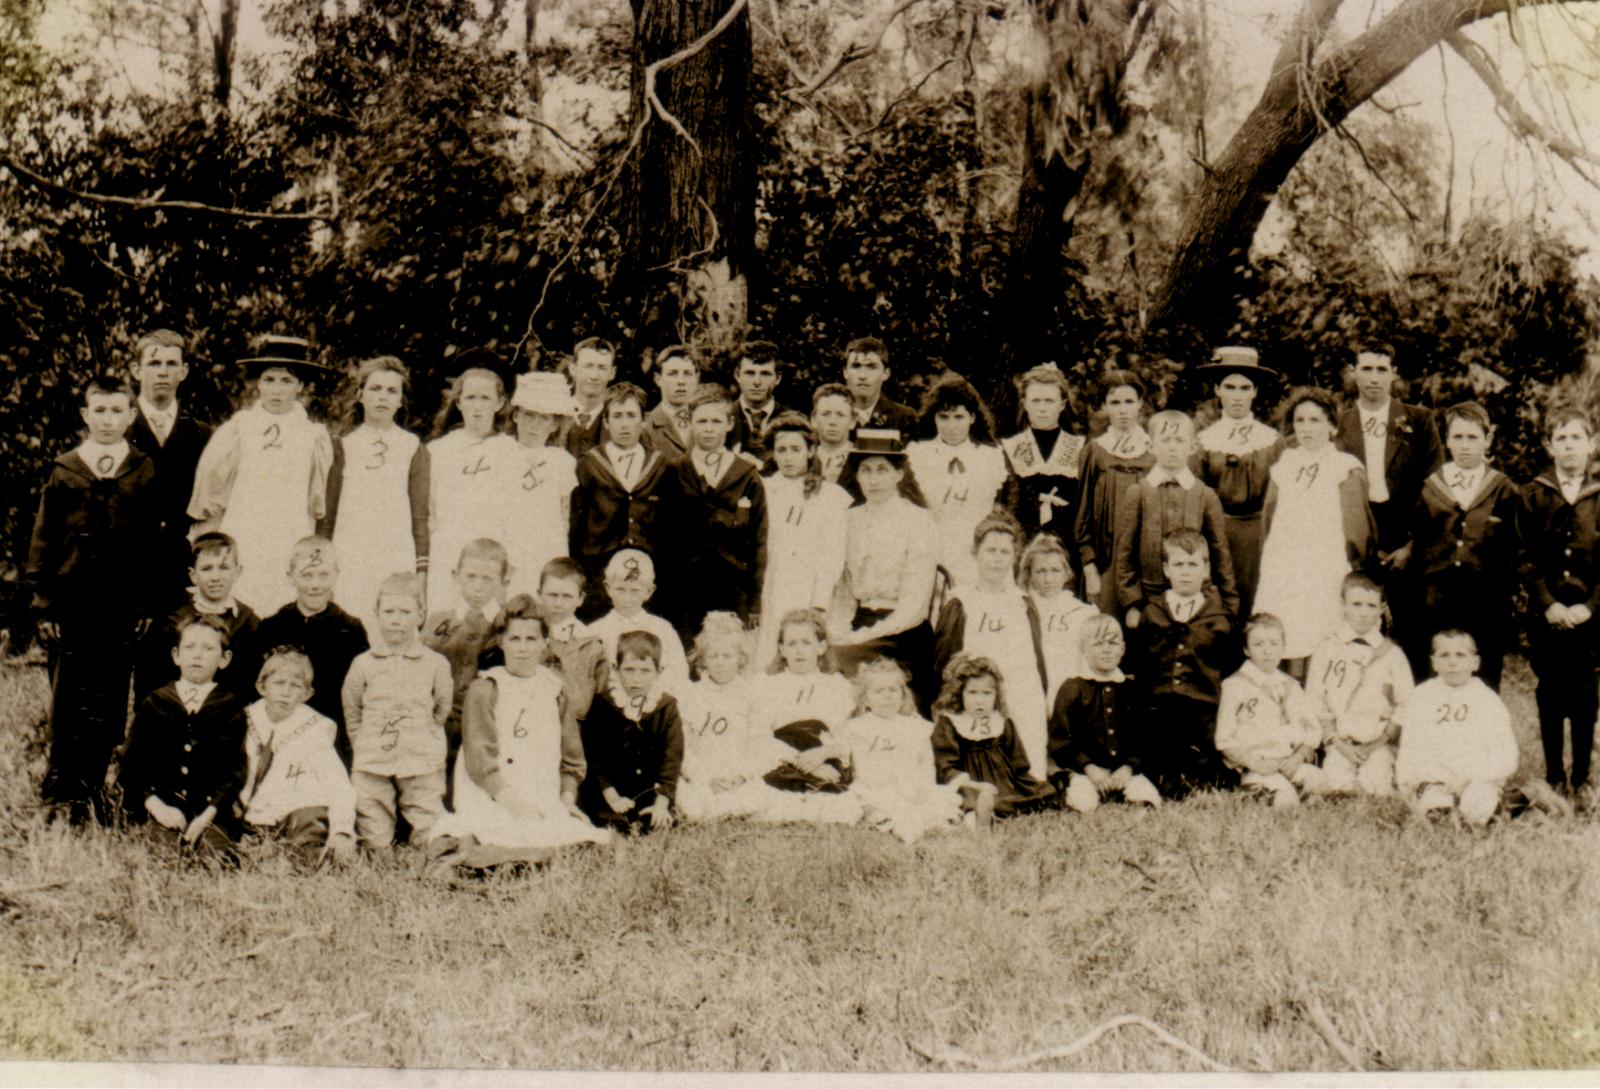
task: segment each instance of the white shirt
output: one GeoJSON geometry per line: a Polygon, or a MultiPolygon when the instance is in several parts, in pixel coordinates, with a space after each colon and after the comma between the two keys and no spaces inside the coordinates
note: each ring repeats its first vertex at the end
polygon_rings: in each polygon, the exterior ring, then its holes
{"type": "Polygon", "coordinates": [[[1387,401],[1380,409],[1370,411],[1358,404],[1358,410],[1363,438],[1364,460],[1369,486],[1369,502],[1386,502],[1390,498],[1385,473],[1389,405],[1387,401]]]}
{"type": "Polygon", "coordinates": [[[111,445],[103,445],[95,442],[91,439],[80,445],[77,452],[93,473],[101,480],[113,476],[129,455],[129,445],[125,440],[111,445]]]}
{"type": "Polygon", "coordinates": [[[176,682],[176,688],[179,698],[183,703],[187,712],[191,715],[198,713],[211,691],[217,686],[214,681],[196,685],[184,680],[180,679],[176,682]]]}
{"type": "Polygon", "coordinates": [[[1171,472],[1157,465],[1149,471],[1145,479],[1146,484],[1153,487],[1158,487],[1170,481],[1175,483],[1185,489],[1191,488],[1198,482],[1188,467],[1181,467],[1175,472],[1171,472]]]}
{"type": "Polygon", "coordinates": [[[137,402],[139,410],[146,420],[159,443],[163,446],[170,436],[179,407],[175,399],[167,409],[160,409],[140,396],[137,402]]]}
{"type": "Polygon", "coordinates": [[[617,477],[627,491],[632,492],[640,480],[648,455],[642,446],[637,444],[630,449],[625,450],[614,443],[609,441],[604,444],[605,455],[617,477]]]}
{"type": "Polygon", "coordinates": [[[1186,623],[1195,616],[1204,600],[1203,594],[1197,594],[1186,596],[1179,595],[1176,591],[1168,589],[1165,596],[1169,613],[1175,621],[1186,623]]]}
{"type": "Polygon", "coordinates": [[[852,410],[857,426],[865,426],[870,420],[877,407],[878,402],[881,398],[881,394],[880,397],[874,399],[873,403],[864,409],[855,407],[852,402],[852,410]]]}

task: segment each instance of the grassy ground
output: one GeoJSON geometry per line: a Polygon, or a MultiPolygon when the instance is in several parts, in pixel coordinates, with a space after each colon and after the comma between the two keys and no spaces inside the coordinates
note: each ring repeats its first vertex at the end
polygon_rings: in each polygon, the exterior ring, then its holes
{"type": "MultiPolygon", "coordinates": [[[[1057,814],[1012,823],[996,835],[954,834],[909,847],[869,830],[716,826],[565,856],[534,875],[455,883],[425,875],[415,856],[336,873],[301,874],[270,852],[228,875],[188,866],[118,833],[47,828],[32,805],[42,756],[35,736],[46,690],[38,670],[0,669],[0,1057],[406,1066],[727,1070],[971,1070],[1068,1043],[1118,1015],[1139,1015],[1224,1066],[1250,1071],[1600,1066],[1600,823],[1525,817],[1483,836],[1407,821],[1397,807],[1350,801],[1281,814],[1237,797],[1208,797],[1152,813],[1111,806],[1088,818],[1057,814]]],[[[1066,1056],[1024,1065],[1032,1071],[1200,1071],[1203,1060],[1140,1025],[1120,1025],[1066,1056]]],[[[1526,694],[1513,703],[1536,769],[1526,694]]]]}

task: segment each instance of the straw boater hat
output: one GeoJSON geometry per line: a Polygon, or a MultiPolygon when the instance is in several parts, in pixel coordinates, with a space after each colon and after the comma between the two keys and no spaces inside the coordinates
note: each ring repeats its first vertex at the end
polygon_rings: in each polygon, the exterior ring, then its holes
{"type": "Polygon", "coordinates": [[[253,377],[268,369],[277,368],[288,369],[305,382],[334,373],[333,369],[318,361],[313,356],[310,344],[306,338],[280,335],[265,335],[257,339],[255,350],[256,354],[238,361],[253,377]]]}
{"type": "Polygon", "coordinates": [[[861,428],[856,431],[855,439],[847,456],[851,462],[856,463],[869,457],[882,457],[892,459],[904,459],[907,455],[901,432],[894,428],[870,429],[861,428]]]}
{"type": "Polygon", "coordinates": [[[1204,380],[1219,381],[1230,374],[1239,374],[1248,378],[1259,387],[1271,385],[1281,378],[1279,371],[1260,365],[1258,350],[1245,346],[1224,346],[1216,349],[1212,361],[1193,369],[1196,377],[1204,380]]]}
{"type": "Polygon", "coordinates": [[[511,402],[512,408],[558,416],[573,416],[576,411],[576,404],[565,377],[557,373],[545,371],[518,374],[511,402]]]}

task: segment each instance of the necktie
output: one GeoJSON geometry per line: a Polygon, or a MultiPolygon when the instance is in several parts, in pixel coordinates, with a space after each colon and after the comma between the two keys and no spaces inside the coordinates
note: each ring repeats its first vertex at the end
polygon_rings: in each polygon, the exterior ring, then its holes
{"type": "Polygon", "coordinates": [[[197,713],[200,709],[201,703],[200,693],[196,689],[192,689],[185,692],[183,696],[183,700],[185,708],[188,714],[192,715],[197,713]]]}

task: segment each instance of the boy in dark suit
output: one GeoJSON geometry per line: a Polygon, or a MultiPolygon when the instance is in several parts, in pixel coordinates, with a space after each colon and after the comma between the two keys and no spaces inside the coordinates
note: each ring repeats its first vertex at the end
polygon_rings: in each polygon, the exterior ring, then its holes
{"type": "Polygon", "coordinates": [[[670,544],[664,542],[661,586],[668,592],[667,615],[680,632],[698,632],[705,613],[716,610],[732,611],[748,624],[758,608],[765,563],[766,531],[766,500],[761,478],[751,461],[728,450],[727,440],[732,424],[733,401],[723,386],[703,384],[691,400],[691,428],[696,446],[692,453],[669,466],[662,482],[661,522],[676,529],[670,544]]]}
{"type": "Polygon", "coordinates": [[[661,350],[656,357],[654,380],[661,392],[661,401],[647,413],[644,423],[644,444],[668,460],[687,454],[691,446],[688,402],[700,380],[701,367],[698,355],[691,346],[675,345],[661,350]]]}
{"type": "Polygon", "coordinates": [[[566,369],[578,407],[572,419],[563,425],[560,444],[577,459],[609,437],[604,428],[605,393],[616,374],[615,348],[610,342],[598,337],[589,337],[577,343],[566,369]]]}
{"type": "Polygon", "coordinates": [[[212,430],[179,402],[178,391],[188,372],[182,335],[167,329],[157,329],[142,336],[135,345],[131,374],[138,391],[133,418],[126,437],[130,445],[152,458],[156,472],[159,515],[164,557],[158,577],[161,593],[173,597],[173,607],[180,603],[185,582],[185,561],[190,520],[186,511],[193,491],[195,469],[212,430]]]}
{"type": "Polygon", "coordinates": [[[124,737],[129,689],[138,641],[147,630],[159,590],[149,575],[162,560],[155,463],[125,440],[133,409],[133,391],[121,376],[101,375],[87,383],[81,412],[90,436],[78,447],[56,458],[42,490],[26,568],[42,640],[49,649],[52,687],[50,755],[41,793],[45,804],[63,806],[72,824],[103,816],[105,779],[111,756],[124,737]]]}
{"type": "Polygon", "coordinates": [[[1215,748],[1214,735],[1222,677],[1238,665],[1230,619],[1216,591],[1205,586],[1210,564],[1206,539],[1196,530],[1181,529],[1163,539],[1163,569],[1169,589],[1145,601],[1140,622],[1129,637],[1136,647],[1135,668],[1143,689],[1149,727],[1145,772],[1155,783],[1163,797],[1177,798],[1197,788],[1233,786],[1236,779],[1215,748]]]}
{"type": "Polygon", "coordinates": [[[733,411],[733,427],[728,446],[753,458],[759,463],[765,460],[767,453],[764,432],[774,417],[787,409],[773,396],[782,379],[782,363],[777,346],[769,341],[752,341],[744,346],[733,375],[740,395],[733,411]]]}
{"type": "Polygon", "coordinates": [[[227,627],[218,617],[195,616],[182,626],[171,655],[180,676],[141,700],[130,726],[128,749],[119,776],[127,819],[137,824],[150,818],[176,835],[187,846],[215,850],[227,848],[240,831],[232,811],[246,772],[244,703],[215,680],[230,659],[227,627]]]}

